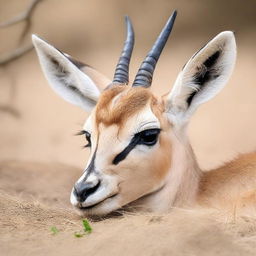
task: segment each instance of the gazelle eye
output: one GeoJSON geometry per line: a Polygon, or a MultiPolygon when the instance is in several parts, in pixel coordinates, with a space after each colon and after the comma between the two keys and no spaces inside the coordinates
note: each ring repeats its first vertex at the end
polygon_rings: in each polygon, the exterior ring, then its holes
{"type": "Polygon", "coordinates": [[[150,146],[154,146],[152,145],[156,144],[160,131],[160,129],[147,129],[149,130],[145,130],[135,135],[139,137],[139,143],[137,144],[142,144],[150,146]]]}
{"type": "Polygon", "coordinates": [[[85,134],[86,141],[87,139],[88,144],[85,145],[85,147],[91,147],[91,134],[89,132],[85,131],[84,135],[85,134]]]}
{"type": "Polygon", "coordinates": [[[151,146],[155,145],[158,139],[159,134],[161,130],[162,129],[148,129],[135,134],[128,146],[120,153],[113,159],[112,163],[115,165],[116,165],[120,162],[125,159],[128,154],[137,146],[135,145],[144,145],[151,146]]]}

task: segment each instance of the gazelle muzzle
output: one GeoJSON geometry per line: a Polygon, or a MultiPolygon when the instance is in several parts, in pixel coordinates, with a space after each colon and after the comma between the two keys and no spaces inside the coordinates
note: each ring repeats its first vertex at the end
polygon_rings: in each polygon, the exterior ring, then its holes
{"type": "Polygon", "coordinates": [[[81,203],[85,201],[89,196],[95,193],[100,186],[100,181],[99,179],[96,183],[94,182],[77,182],[74,187],[74,194],[76,197],[77,201],[81,203]]]}

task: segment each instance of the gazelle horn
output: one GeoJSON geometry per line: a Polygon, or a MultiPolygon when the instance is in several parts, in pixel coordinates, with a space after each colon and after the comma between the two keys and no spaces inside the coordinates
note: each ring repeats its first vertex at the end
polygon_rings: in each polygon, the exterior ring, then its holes
{"type": "Polygon", "coordinates": [[[113,83],[118,84],[128,84],[129,80],[129,65],[133,49],[134,43],[134,32],[131,21],[130,20],[128,16],[125,16],[125,18],[127,29],[127,36],[122,52],[115,70],[114,78],[113,79],[113,83]]]}
{"type": "Polygon", "coordinates": [[[177,13],[176,9],[168,20],[165,26],[160,34],[157,39],[152,48],[141,65],[138,71],[132,86],[135,86],[150,87],[152,82],[153,73],[158,60],[163,49],[165,45],[172,30],[177,13]]]}

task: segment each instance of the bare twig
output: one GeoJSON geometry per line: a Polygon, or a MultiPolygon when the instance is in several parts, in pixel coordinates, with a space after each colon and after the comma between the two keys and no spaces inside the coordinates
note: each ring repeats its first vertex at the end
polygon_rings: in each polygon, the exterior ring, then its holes
{"type": "MultiPolygon", "coordinates": [[[[34,12],[38,3],[42,1],[43,0],[32,0],[28,7],[24,12],[13,18],[7,21],[0,24],[0,28],[8,27],[14,25],[23,21],[25,22],[25,25],[23,29],[18,43],[20,44],[23,40],[27,34],[30,28],[32,23],[31,19],[32,19],[33,12],[34,12]]],[[[0,66],[2,66],[6,65],[12,61],[17,59],[21,57],[28,52],[33,49],[33,48],[32,44],[28,44],[30,45],[23,46],[16,49],[12,51],[1,57],[0,58],[0,66]]]]}
{"type": "MultiPolygon", "coordinates": [[[[18,43],[19,46],[24,39],[31,27],[32,23],[32,16],[39,2],[43,1],[41,0],[31,0],[30,4],[24,12],[9,20],[0,24],[0,28],[8,27],[19,23],[24,21],[25,25],[22,30],[18,43]]],[[[20,46],[17,48],[2,56],[0,56],[0,66],[2,66],[2,68],[6,68],[7,64],[21,57],[33,49],[33,47],[31,43],[29,44],[24,46],[20,46]]],[[[0,105],[0,112],[9,114],[10,115],[16,118],[18,118],[21,116],[19,111],[9,103],[8,104],[0,105]]]]}
{"type": "MultiPolygon", "coordinates": [[[[15,118],[21,118],[21,113],[15,105],[14,102],[17,90],[15,76],[12,75],[12,71],[8,69],[8,67],[7,66],[3,66],[1,70],[1,73],[2,73],[2,71],[9,80],[9,84],[8,84],[10,88],[9,98],[6,102],[7,103],[0,103],[0,114],[4,113],[9,115],[15,118]]],[[[0,74],[0,77],[5,77],[1,74],[0,74]]],[[[4,85],[3,83],[2,85],[4,85]]]]}
{"type": "Polygon", "coordinates": [[[15,108],[10,105],[0,105],[0,112],[4,112],[16,118],[20,118],[21,116],[20,112],[15,108]]]}
{"type": "Polygon", "coordinates": [[[6,65],[12,61],[17,59],[21,57],[28,52],[33,49],[33,45],[31,44],[28,45],[23,47],[20,47],[9,53],[5,55],[0,57],[0,66],[6,65]]]}
{"type": "Polygon", "coordinates": [[[26,23],[21,34],[20,38],[20,42],[23,41],[24,38],[29,30],[31,26],[31,18],[39,2],[43,1],[41,0],[32,0],[28,7],[24,12],[9,20],[0,24],[0,28],[7,27],[14,25],[23,21],[26,23]]]}
{"type": "Polygon", "coordinates": [[[30,19],[34,10],[35,10],[36,5],[43,0],[32,0],[32,1],[28,7],[24,12],[13,18],[7,21],[1,23],[0,26],[1,27],[7,27],[18,23],[24,20],[30,19]]]}

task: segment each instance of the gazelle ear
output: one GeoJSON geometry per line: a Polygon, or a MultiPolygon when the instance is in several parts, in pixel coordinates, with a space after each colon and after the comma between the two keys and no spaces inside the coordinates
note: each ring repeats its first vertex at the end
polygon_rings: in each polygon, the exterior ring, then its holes
{"type": "Polygon", "coordinates": [[[68,55],[63,53],[43,40],[36,36],[32,34],[32,40],[39,58],[40,63],[46,78],[54,91],[67,101],[73,104],[78,106],[87,111],[91,111],[94,106],[96,105],[100,92],[99,88],[102,88],[108,85],[111,81],[97,71],[90,67],[73,59],[68,55]]]}
{"type": "Polygon", "coordinates": [[[214,38],[200,50],[192,56],[192,57],[184,67],[178,76],[173,88],[166,98],[166,107],[167,111],[172,117],[174,119],[179,122],[184,122],[188,121],[190,117],[199,105],[213,98],[226,84],[231,74],[234,67],[236,56],[236,45],[233,32],[229,31],[226,31],[219,34],[214,38]]]}

